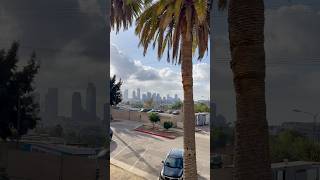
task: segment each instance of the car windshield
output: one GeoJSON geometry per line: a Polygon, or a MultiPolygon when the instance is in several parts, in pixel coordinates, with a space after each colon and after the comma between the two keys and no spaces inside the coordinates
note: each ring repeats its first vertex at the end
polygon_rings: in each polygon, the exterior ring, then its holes
{"type": "Polygon", "coordinates": [[[183,166],[183,162],[182,158],[180,158],[168,157],[165,162],[165,165],[172,168],[182,168],[183,166]]]}

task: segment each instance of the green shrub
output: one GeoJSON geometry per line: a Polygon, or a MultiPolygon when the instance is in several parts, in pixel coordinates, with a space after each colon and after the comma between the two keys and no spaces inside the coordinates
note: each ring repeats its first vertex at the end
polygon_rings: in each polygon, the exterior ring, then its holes
{"type": "Polygon", "coordinates": [[[153,129],[155,124],[156,123],[160,121],[160,118],[158,114],[154,113],[150,113],[149,115],[149,119],[153,124],[153,129]]]}
{"type": "Polygon", "coordinates": [[[173,123],[169,121],[165,121],[167,122],[164,122],[163,127],[168,130],[168,129],[173,127],[173,123]]]}

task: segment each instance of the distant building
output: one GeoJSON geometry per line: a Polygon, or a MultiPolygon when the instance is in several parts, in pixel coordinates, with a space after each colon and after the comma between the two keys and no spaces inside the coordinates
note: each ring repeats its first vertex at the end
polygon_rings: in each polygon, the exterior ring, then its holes
{"type": "Polygon", "coordinates": [[[58,88],[49,88],[47,94],[45,96],[45,117],[46,121],[55,121],[58,116],[58,88]]]}
{"type": "Polygon", "coordinates": [[[152,97],[151,92],[147,92],[147,100],[150,100],[152,97]]]}
{"type": "Polygon", "coordinates": [[[141,99],[140,92],[140,88],[137,88],[137,95],[136,99],[139,100],[141,99]]]}
{"type": "Polygon", "coordinates": [[[89,119],[92,120],[96,120],[96,89],[93,83],[88,83],[86,94],[86,109],[88,116],[89,119]]]}
{"type": "Polygon", "coordinates": [[[132,99],[135,100],[136,98],[136,92],[137,91],[133,90],[132,95],[132,99]]]}
{"type": "Polygon", "coordinates": [[[82,105],[81,96],[80,92],[74,92],[72,96],[72,120],[76,120],[77,121],[83,120],[83,110],[82,105]]]}
{"type": "Polygon", "coordinates": [[[142,94],[142,100],[143,102],[147,100],[147,95],[146,94],[142,94]]]}
{"type": "Polygon", "coordinates": [[[179,99],[177,94],[175,94],[174,99],[175,101],[179,101],[177,100],[179,99]]]}

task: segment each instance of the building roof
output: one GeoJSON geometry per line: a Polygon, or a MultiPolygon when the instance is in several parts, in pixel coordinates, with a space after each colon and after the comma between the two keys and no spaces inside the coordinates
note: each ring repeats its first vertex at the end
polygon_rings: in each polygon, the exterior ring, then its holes
{"type": "Polygon", "coordinates": [[[320,162],[316,162],[304,161],[294,161],[292,162],[284,162],[276,163],[272,163],[271,167],[274,168],[283,168],[290,167],[299,166],[314,165],[319,165],[320,167],[320,162]]]}

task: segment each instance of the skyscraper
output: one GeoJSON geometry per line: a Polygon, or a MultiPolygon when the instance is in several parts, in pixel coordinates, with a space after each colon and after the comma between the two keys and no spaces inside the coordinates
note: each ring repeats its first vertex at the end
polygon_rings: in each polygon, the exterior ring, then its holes
{"type": "Polygon", "coordinates": [[[56,88],[49,88],[47,94],[45,96],[45,116],[46,120],[52,121],[56,120],[56,119],[58,115],[58,89],[56,88]]]}
{"type": "Polygon", "coordinates": [[[136,98],[136,92],[137,91],[133,90],[132,95],[132,99],[135,100],[136,98]]]}
{"type": "Polygon", "coordinates": [[[142,94],[142,100],[143,102],[147,100],[147,95],[146,94],[142,94]]]}
{"type": "Polygon", "coordinates": [[[96,89],[94,85],[94,84],[89,82],[87,87],[86,96],[86,110],[88,114],[88,118],[91,120],[95,120],[96,118],[96,89]]]}
{"type": "Polygon", "coordinates": [[[151,98],[151,92],[147,92],[147,100],[150,100],[151,98]]]}
{"type": "Polygon", "coordinates": [[[140,100],[141,96],[140,98],[140,88],[137,88],[137,100],[140,100]]]}
{"type": "Polygon", "coordinates": [[[83,111],[81,99],[81,95],[80,92],[74,92],[72,96],[72,120],[78,120],[76,121],[82,120],[83,116],[83,111]]]}
{"type": "Polygon", "coordinates": [[[176,102],[177,100],[178,102],[178,95],[176,93],[174,98],[176,102]]]}

